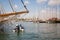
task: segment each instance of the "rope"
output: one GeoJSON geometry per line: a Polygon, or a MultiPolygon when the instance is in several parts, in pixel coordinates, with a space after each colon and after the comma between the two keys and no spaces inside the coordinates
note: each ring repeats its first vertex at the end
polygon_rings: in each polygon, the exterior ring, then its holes
{"type": "Polygon", "coordinates": [[[5,10],[2,3],[0,3],[0,14],[4,14],[5,12],[5,10]]]}
{"type": "MultiPolygon", "coordinates": [[[[10,0],[8,0],[13,12],[16,12],[13,8],[10,0]]],[[[17,14],[16,14],[13,19],[17,19],[17,14]]]]}
{"type": "Polygon", "coordinates": [[[28,11],[27,7],[26,6],[23,1],[24,0],[21,0],[22,3],[25,9],[28,11]]]}
{"type": "Polygon", "coordinates": [[[15,12],[13,8],[10,0],[8,0],[13,12],[15,12]]]}
{"type": "MultiPolygon", "coordinates": [[[[25,4],[24,4],[23,0],[21,0],[22,3],[27,12],[28,12],[28,9],[27,9],[25,4]]],[[[15,12],[13,8],[10,0],[8,0],[13,12],[15,12]]],[[[17,19],[17,13],[13,18],[13,19],[17,19]]]]}

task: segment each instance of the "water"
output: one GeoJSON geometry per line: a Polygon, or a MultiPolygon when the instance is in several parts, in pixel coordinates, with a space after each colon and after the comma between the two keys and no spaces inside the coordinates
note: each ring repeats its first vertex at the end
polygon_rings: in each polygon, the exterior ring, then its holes
{"type": "Polygon", "coordinates": [[[1,25],[4,29],[4,33],[0,33],[0,40],[60,40],[60,24],[55,24],[57,23],[53,24],[43,23],[39,23],[25,22],[17,22],[11,21],[13,22],[8,22],[0,23],[0,27],[1,29],[1,25]],[[22,24],[23,27],[24,25],[25,31],[23,32],[18,33],[16,32],[12,32],[12,31],[15,27],[17,24],[22,24]]]}

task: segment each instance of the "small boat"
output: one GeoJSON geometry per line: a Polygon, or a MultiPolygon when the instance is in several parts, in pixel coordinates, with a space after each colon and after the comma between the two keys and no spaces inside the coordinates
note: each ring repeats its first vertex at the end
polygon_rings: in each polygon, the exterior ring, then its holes
{"type": "Polygon", "coordinates": [[[24,30],[24,28],[21,24],[17,26],[16,27],[13,31],[14,32],[23,32],[24,30]]]}

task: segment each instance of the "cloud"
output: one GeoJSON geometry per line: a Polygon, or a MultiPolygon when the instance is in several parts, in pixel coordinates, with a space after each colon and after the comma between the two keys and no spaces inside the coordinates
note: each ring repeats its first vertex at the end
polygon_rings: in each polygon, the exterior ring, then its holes
{"type": "Polygon", "coordinates": [[[49,0],[48,5],[60,5],[60,0],[49,0]]]}
{"type": "Polygon", "coordinates": [[[15,3],[14,8],[18,8],[18,7],[15,3]]]}
{"type": "Polygon", "coordinates": [[[26,0],[24,3],[26,5],[30,3],[26,0]]]}
{"type": "Polygon", "coordinates": [[[48,0],[36,0],[38,4],[39,3],[46,2],[48,0]]]}
{"type": "Polygon", "coordinates": [[[56,11],[55,9],[49,8],[45,8],[47,9],[42,9],[40,12],[40,18],[44,20],[54,17],[59,17],[60,15],[59,16],[60,12],[58,10],[56,11]]]}
{"type": "Polygon", "coordinates": [[[52,6],[56,5],[60,5],[60,0],[35,0],[38,2],[36,3],[41,3],[48,2],[48,5],[52,5],[52,6]]]}

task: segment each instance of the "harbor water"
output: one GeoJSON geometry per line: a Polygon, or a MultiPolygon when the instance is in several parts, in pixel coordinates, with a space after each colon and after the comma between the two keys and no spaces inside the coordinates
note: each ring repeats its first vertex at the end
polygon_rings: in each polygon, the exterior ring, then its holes
{"type": "Polygon", "coordinates": [[[1,23],[0,24],[0,28],[4,27],[2,28],[4,28],[4,32],[0,33],[0,40],[60,40],[60,24],[58,23],[56,24],[55,22],[54,24],[52,23],[48,24],[50,23],[40,23],[26,22],[20,22],[22,21],[18,22],[13,22],[15,21],[7,22],[9,21],[1,23]],[[24,32],[19,32],[19,33],[11,31],[17,26],[15,25],[19,25],[17,24],[22,24],[22,25],[24,28],[24,32]]]}

